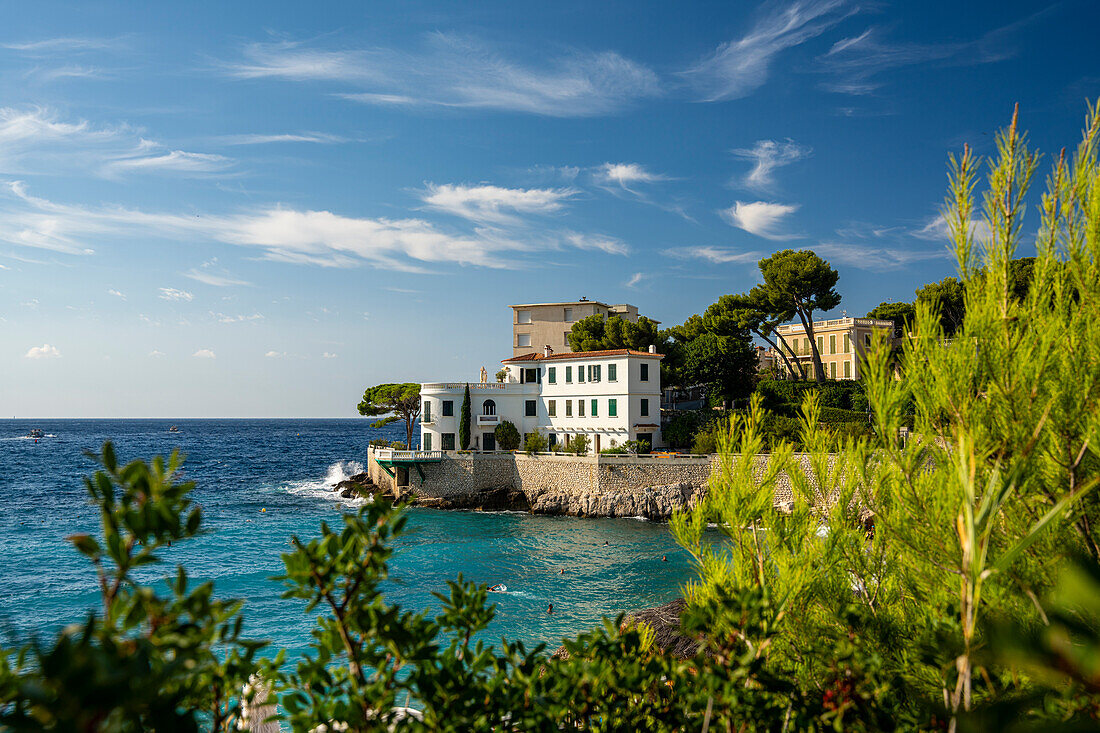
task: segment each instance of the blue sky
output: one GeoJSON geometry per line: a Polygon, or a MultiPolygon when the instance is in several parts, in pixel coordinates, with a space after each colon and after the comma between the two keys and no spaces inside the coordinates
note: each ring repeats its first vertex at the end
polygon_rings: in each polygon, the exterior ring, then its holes
{"type": "Polygon", "coordinates": [[[351,416],[364,387],[378,382],[471,378],[510,354],[510,303],[578,298],[631,303],[665,324],[678,323],[725,293],[743,291],[757,282],[756,260],[783,247],[811,247],[840,270],[841,311],[861,315],[882,300],[911,299],[914,288],[954,272],[938,222],[948,154],[968,142],[984,155],[1017,101],[1034,146],[1048,154],[1077,141],[1087,99],[1100,96],[1100,63],[1094,39],[1100,11],[1094,2],[857,3],[838,0],[792,2],[318,3],[4,3],[0,23],[0,416],[351,416]]]}

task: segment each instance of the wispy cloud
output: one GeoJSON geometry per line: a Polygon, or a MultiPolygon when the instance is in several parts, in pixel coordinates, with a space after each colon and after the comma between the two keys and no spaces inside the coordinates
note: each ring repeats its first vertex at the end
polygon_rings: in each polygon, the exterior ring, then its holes
{"type": "Polygon", "coordinates": [[[384,48],[333,50],[313,48],[297,42],[258,43],[245,46],[243,60],[223,66],[229,75],[243,79],[275,78],[290,81],[328,81],[353,85],[361,91],[342,93],[343,98],[373,105],[409,105],[435,107],[502,110],[560,117],[603,115],[623,109],[637,100],[659,94],[659,80],[654,71],[610,51],[594,53],[575,51],[538,63],[527,63],[509,58],[482,42],[454,34],[437,32],[427,35],[423,44],[413,51],[384,48]]]}
{"type": "Polygon", "coordinates": [[[643,165],[636,163],[605,163],[594,171],[594,179],[599,183],[617,185],[622,188],[629,190],[631,185],[638,183],[652,183],[667,180],[667,176],[649,171],[643,165]]]}
{"type": "Polygon", "coordinates": [[[57,348],[49,344],[44,344],[40,346],[31,347],[23,357],[30,359],[39,359],[58,358],[62,355],[57,348]]]}
{"type": "Polygon", "coordinates": [[[778,230],[785,218],[799,209],[799,205],[759,201],[755,202],[745,202],[737,201],[733,206],[719,213],[733,226],[755,235],[774,240],[784,240],[798,237],[778,230]]]}
{"type": "Polygon", "coordinates": [[[40,82],[50,82],[62,79],[105,79],[108,75],[104,70],[96,67],[70,64],[61,66],[51,67],[36,66],[24,72],[23,77],[31,81],[40,82]]]}
{"type": "MultiPolygon", "coordinates": [[[[946,244],[950,242],[950,234],[947,222],[940,213],[927,220],[925,224],[908,232],[913,237],[924,240],[940,242],[946,244]]],[[[992,232],[987,222],[983,219],[972,218],[969,223],[971,236],[978,241],[988,240],[991,236],[992,232]]]]}
{"type": "Polygon", "coordinates": [[[566,242],[579,249],[586,250],[594,250],[614,255],[628,255],[630,250],[627,244],[616,238],[607,236],[587,234],[573,232],[565,235],[566,242]]]}
{"type": "Polygon", "coordinates": [[[189,292],[173,288],[162,287],[158,289],[160,293],[159,298],[164,300],[180,302],[189,302],[193,300],[193,294],[189,292]]]}
{"type": "Polygon", "coordinates": [[[775,7],[755,24],[749,32],[740,38],[720,45],[715,51],[682,74],[695,87],[702,101],[715,102],[745,97],[767,82],[770,66],[780,53],[814,38],[834,26],[853,11],[846,10],[846,0],[801,0],[782,7],[775,7]]]}
{"type": "Polygon", "coordinates": [[[30,195],[23,184],[17,182],[0,189],[0,241],[78,253],[85,237],[141,236],[162,239],[202,239],[259,250],[265,259],[290,263],[343,267],[365,262],[384,269],[423,273],[425,263],[448,263],[501,269],[521,266],[538,253],[569,247],[624,255],[630,250],[623,242],[607,236],[569,231],[542,233],[530,229],[512,230],[476,225],[471,232],[455,232],[419,218],[376,218],[347,216],[328,211],[290,209],[264,206],[230,215],[156,213],[114,206],[88,207],[58,203],[30,195]]]}
{"type": "Polygon", "coordinates": [[[100,50],[112,48],[118,44],[118,39],[113,39],[82,37],[56,37],[32,41],[0,43],[0,48],[29,53],[51,54],[66,51],[79,51],[100,50]]]}
{"type": "Polygon", "coordinates": [[[119,298],[125,301],[126,297],[122,292],[115,289],[107,289],[107,293],[111,295],[119,298]]]}
{"type": "Polygon", "coordinates": [[[741,252],[722,247],[710,246],[693,246],[667,249],[662,253],[667,256],[679,259],[699,259],[718,264],[755,264],[764,254],[758,251],[741,252]]]}
{"type": "Polygon", "coordinates": [[[192,356],[196,358],[211,359],[216,359],[215,351],[208,349],[198,349],[192,356]]]}
{"type": "Polygon", "coordinates": [[[305,132],[301,133],[269,134],[243,134],[222,136],[215,139],[225,145],[256,145],[286,143],[300,143],[333,144],[348,142],[348,138],[330,134],[317,132],[305,132]]]}
{"type": "Polygon", "coordinates": [[[155,349],[148,353],[148,357],[153,358],[162,358],[166,356],[164,352],[155,349]]]}
{"type": "Polygon", "coordinates": [[[850,95],[866,95],[874,92],[884,85],[880,75],[900,68],[931,64],[948,65],[974,65],[999,62],[1015,55],[1013,36],[1022,28],[1051,9],[1049,7],[1023,19],[993,30],[974,40],[931,43],[894,42],[885,40],[881,29],[872,27],[855,36],[842,39],[833,44],[829,51],[817,59],[817,69],[831,77],[821,85],[825,90],[850,95]]]}
{"type": "Polygon", "coordinates": [[[833,262],[847,265],[860,269],[872,271],[885,271],[899,269],[923,261],[949,258],[950,254],[945,248],[930,250],[894,245],[881,246],[859,243],[819,242],[811,248],[818,254],[833,262]]]}
{"type": "Polygon", "coordinates": [[[274,350],[270,350],[263,355],[267,358],[283,358],[287,356],[287,352],[281,352],[274,350]]]}
{"type": "Polygon", "coordinates": [[[757,141],[750,149],[735,149],[731,152],[736,156],[753,162],[753,167],[741,181],[742,185],[748,188],[761,191],[770,191],[774,189],[775,183],[773,174],[776,169],[793,163],[808,157],[812,151],[808,146],[802,146],[789,138],[783,141],[767,139],[757,141]]]}
{"type": "Polygon", "coordinates": [[[228,271],[218,265],[218,258],[213,258],[196,268],[192,268],[182,274],[186,277],[214,287],[224,287],[250,285],[249,282],[233,277],[228,271]]]}
{"type": "Polygon", "coordinates": [[[208,173],[222,171],[233,164],[232,160],[220,155],[173,150],[165,153],[152,155],[137,155],[117,158],[106,163],[104,169],[109,175],[124,172],[144,172],[164,170],[188,173],[208,173]]]}
{"type": "Polygon", "coordinates": [[[564,202],[576,194],[576,190],[568,188],[550,189],[512,189],[489,185],[472,186],[453,184],[435,184],[429,183],[421,196],[425,204],[431,208],[477,222],[489,222],[499,224],[519,222],[515,214],[550,214],[560,210],[564,202]]]}
{"type": "Polygon", "coordinates": [[[241,323],[262,320],[265,318],[261,313],[254,313],[250,315],[229,315],[212,311],[208,314],[219,323],[226,324],[241,323]]]}
{"type": "Polygon", "coordinates": [[[321,357],[325,359],[333,359],[338,357],[337,353],[327,352],[327,351],[322,353],[321,357]]]}
{"type": "Polygon", "coordinates": [[[191,175],[215,172],[229,167],[234,161],[223,156],[167,149],[161,143],[142,137],[138,129],[125,125],[96,125],[86,120],[67,120],[53,110],[42,107],[24,108],[0,107],[0,172],[20,174],[25,173],[63,172],[69,176],[79,173],[113,178],[128,172],[158,172],[191,175]]]}
{"type": "Polygon", "coordinates": [[[647,280],[652,278],[651,274],[641,272],[633,273],[624,284],[624,287],[633,289],[640,285],[647,280]]]}

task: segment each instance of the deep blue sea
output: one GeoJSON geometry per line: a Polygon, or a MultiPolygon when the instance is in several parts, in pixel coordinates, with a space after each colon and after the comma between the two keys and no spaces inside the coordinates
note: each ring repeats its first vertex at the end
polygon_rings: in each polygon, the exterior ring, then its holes
{"type": "MultiPolygon", "coordinates": [[[[330,490],[333,483],[361,470],[370,438],[405,439],[401,425],[372,430],[365,420],[156,420],[0,420],[0,647],[21,642],[31,633],[50,634],[98,606],[92,569],[64,538],[77,532],[98,532],[96,513],[90,505],[80,478],[95,469],[83,452],[111,439],[122,461],[180,450],[186,455],[185,477],[198,483],[194,497],[204,510],[205,535],[164,551],[166,563],[150,569],[150,577],[166,577],[181,563],[196,580],[214,580],[217,596],[244,599],[247,636],[266,639],[296,655],[308,649],[311,621],[300,602],[279,599],[281,585],[269,578],[282,570],[280,554],[289,550],[290,536],[312,537],[324,520],[337,525],[342,513],[355,510],[355,502],[341,499],[330,490]],[[48,435],[37,442],[22,436],[37,427],[48,435]],[[175,423],[180,433],[166,432],[175,423]]],[[[688,556],[673,541],[666,525],[631,519],[593,519],[411,509],[406,534],[398,539],[385,592],[389,601],[416,610],[434,608],[433,591],[441,592],[459,573],[476,582],[507,584],[509,592],[493,595],[498,612],[486,642],[504,637],[557,647],[561,639],[597,625],[602,617],[670,601],[691,574],[688,556]]]]}

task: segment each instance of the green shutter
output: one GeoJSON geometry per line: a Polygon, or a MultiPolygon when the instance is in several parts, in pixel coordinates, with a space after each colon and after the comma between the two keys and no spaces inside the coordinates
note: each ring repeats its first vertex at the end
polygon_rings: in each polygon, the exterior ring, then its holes
{"type": "Polygon", "coordinates": [[[598,417],[598,401],[594,397],[591,401],[591,417],[598,417]]]}
{"type": "MultiPolygon", "coordinates": [[[[608,400],[608,417],[617,417],[617,400],[613,398],[608,400]]],[[[613,367],[609,368],[609,379],[610,377],[611,371],[613,367]]]]}
{"type": "Polygon", "coordinates": [[[617,381],[617,364],[608,364],[608,381],[617,381]]]}
{"type": "Polygon", "coordinates": [[[551,385],[556,383],[556,367],[548,367],[548,381],[551,385]]]}

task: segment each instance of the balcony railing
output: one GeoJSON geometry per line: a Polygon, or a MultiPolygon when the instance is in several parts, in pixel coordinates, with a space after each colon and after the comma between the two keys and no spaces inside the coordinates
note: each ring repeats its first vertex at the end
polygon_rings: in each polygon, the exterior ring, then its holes
{"type": "Polygon", "coordinates": [[[500,415],[477,415],[477,426],[495,426],[500,424],[500,415]]]}
{"type": "Polygon", "coordinates": [[[445,451],[407,450],[401,450],[386,448],[373,448],[373,453],[376,460],[383,461],[413,461],[442,460],[445,451]]]}
{"type": "Polygon", "coordinates": [[[506,389],[509,383],[472,383],[460,382],[448,383],[442,382],[440,383],[424,383],[421,388],[428,389],[454,389],[463,390],[468,385],[472,391],[485,390],[501,390],[506,389]]]}

